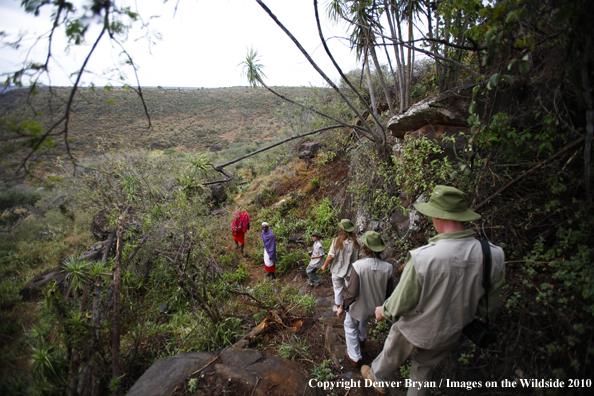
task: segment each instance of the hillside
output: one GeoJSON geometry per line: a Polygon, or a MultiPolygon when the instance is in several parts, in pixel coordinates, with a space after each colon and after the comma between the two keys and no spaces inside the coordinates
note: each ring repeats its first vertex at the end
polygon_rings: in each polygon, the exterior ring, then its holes
{"type": "MultiPolygon", "coordinates": [[[[180,153],[216,150],[267,141],[281,134],[285,127],[280,119],[282,100],[265,90],[243,87],[210,89],[178,89],[144,88],[142,92],[150,119],[150,125],[139,95],[132,90],[121,88],[80,88],[74,97],[69,129],[70,147],[74,156],[83,157],[96,153],[98,144],[111,148],[119,147],[123,140],[133,147],[154,150],[170,149],[180,153]]],[[[35,97],[29,98],[26,90],[13,90],[0,95],[0,119],[32,119],[47,128],[60,117],[70,92],[69,88],[43,88],[35,97]]],[[[293,98],[306,98],[312,95],[309,88],[283,88],[278,91],[293,98]]],[[[56,138],[54,155],[64,155],[65,144],[62,139],[56,138]]],[[[11,158],[17,158],[23,151],[16,151],[11,158]]],[[[13,142],[4,142],[3,146],[13,142]]]]}

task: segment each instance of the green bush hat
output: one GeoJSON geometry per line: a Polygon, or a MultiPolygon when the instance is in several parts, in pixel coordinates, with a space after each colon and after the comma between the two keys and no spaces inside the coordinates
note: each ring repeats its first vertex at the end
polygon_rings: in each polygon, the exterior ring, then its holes
{"type": "Polygon", "coordinates": [[[316,231],[315,231],[313,232],[312,232],[311,236],[316,236],[314,237],[322,238],[322,236],[320,232],[316,231]]]}
{"type": "Polygon", "coordinates": [[[461,222],[477,220],[481,218],[479,214],[467,208],[463,192],[453,187],[441,185],[437,185],[428,202],[424,203],[414,204],[414,207],[421,213],[427,216],[440,219],[452,220],[461,222]]]}
{"type": "Polygon", "coordinates": [[[363,244],[368,247],[371,251],[376,252],[382,252],[386,247],[382,239],[380,234],[374,231],[367,231],[361,238],[363,244]]]}
{"type": "Polygon", "coordinates": [[[355,227],[352,222],[348,219],[341,219],[339,223],[339,227],[347,232],[351,232],[355,230],[355,227]]]}

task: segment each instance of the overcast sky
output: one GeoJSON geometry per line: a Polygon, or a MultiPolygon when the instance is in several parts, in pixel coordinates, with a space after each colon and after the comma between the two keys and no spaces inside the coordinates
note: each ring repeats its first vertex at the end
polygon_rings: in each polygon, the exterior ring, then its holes
{"type": "MultiPolygon", "coordinates": [[[[162,37],[149,47],[149,41],[141,36],[148,31],[140,29],[141,22],[136,23],[124,45],[139,68],[139,77],[141,86],[186,87],[219,87],[244,86],[248,84],[241,74],[240,63],[244,60],[248,49],[252,47],[258,51],[267,77],[267,84],[275,86],[325,86],[324,82],[293,43],[254,0],[180,0],[174,17],[176,0],[171,0],[164,4],[162,0],[119,0],[118,4],[126,5],[139,12],[144,23],[148,23],[151,34],[159,33],[162,37]],[[161,15],[151,19],[152,15],[161,15]]],[[[44,63],[48,41],[39,41],[32,52],[28,52],[36,37],[50,30],[49,8],[38,17],[26,14],[20,6],[20,0],[0,0],[0,29],[9,38],[25,35],[19,51],[4,47],[0,49],[0,74],[20,69],[26,59],[44,63]]],[[[314,17],[313,0],[265,0],[266,4],[295,36],[333,80],[337,82],[338,76],[321,46],[314,17]]],[[[96,23],[86,36],[87,45],[72,47],[66,52],[67,44],[63,34],[56,36],[52,52],[57,60],[51,64],[51,84],[57,86],[72,85],[71,73],[79,69],[100,28],[96,23]]],[[[91,58],[89,70],[95,74],[85,74],[82,85],[106,85],[105,77],[115,65],[121,64],[120,49],[105,39],[91,58]]],[[[344,41],[330,39],[329,45],[345,71],[357,68],[354,56],[344,41]]],[[[324,20],[323,25],[326,38],[345,35],[345,27],[324,20]]],[[[134,75],[127,69],[127,83],[136,85],[134,75]]],[[[320,0],[320,13],[325,14],[326,0],[320,0]]],[[[90,1],[73,0],[77,7],[90,1]]],[[[112,85],[121,85],[120,81],[111,79],[112,85]]]]}

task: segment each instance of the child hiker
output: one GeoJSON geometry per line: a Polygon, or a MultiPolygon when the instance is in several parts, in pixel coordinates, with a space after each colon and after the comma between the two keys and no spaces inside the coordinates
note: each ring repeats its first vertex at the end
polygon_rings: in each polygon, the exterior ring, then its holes
{"type": "Polygon", "coordinates": [[[313,287],[317,286],[323,282],[322,278],[316,274],[316,270],[323,265],[322,257],[325,255],[323,247],[320,241],[321,235],[318,231],[312,233],[312,239],[314,243],[312,249],[308,254],[310,255],[311,259],[306,269],[306,272],[309,278],[308,284],[313,287]]]}

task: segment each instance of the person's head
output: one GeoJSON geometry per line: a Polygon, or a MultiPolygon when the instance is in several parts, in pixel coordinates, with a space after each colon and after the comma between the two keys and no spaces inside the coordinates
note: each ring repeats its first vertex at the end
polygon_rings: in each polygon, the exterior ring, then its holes
{"type": "Polygon", "coordinates": [[[316,231],[312,233],[312,239],[315,243],[317,241],[321,238],[321,234],[318,232],[316,231]]]}
{"type": "Polygon", "coordinates": [[[336,239],[335,248],[340,251],[343,247],[343,243],[345,240],[349,240],[353,241],[355,250],[359,248],[358,242],[354,235],[355,226],[353,224],[349,219],[343,219],[338,223],[339,229],[339,234],[336,239]]]}
{"type": "Polygon", "coordinates": [[[262,231],[267,231],[269,228],[269,224],[267,222],[263,222],[262,225],[262,231]]]}
{"type": "Polygon", "coordinates": [[[374,231],[367,231],[361,238],[363,245],[363,252],[369,257],[375,257],[379,258],[381,254],[385,249],[385,245],[382,239],[380,234],[374,231]]]}
{"type": "Polygon", "coordinates": [[[421,213],[432,218],[435,227],[438,233],[450,232],[464,230],[463,222],[478,220],[481,216],[467,208],[465,201],[463,192],[453,187],[441,185],[437,185],[428,202],[424,203],[414,204],[414,207],[421,213]]]}

